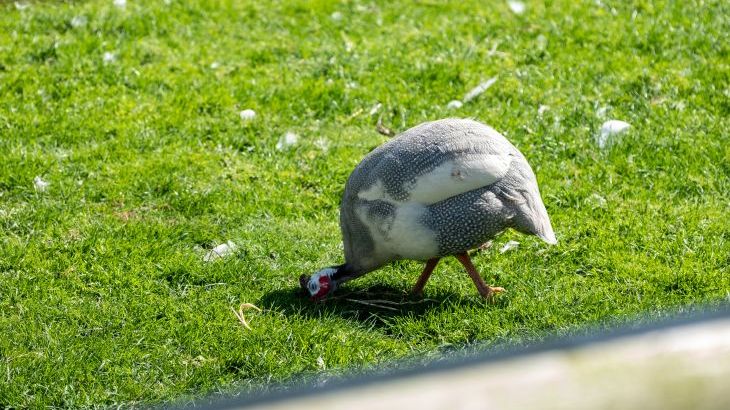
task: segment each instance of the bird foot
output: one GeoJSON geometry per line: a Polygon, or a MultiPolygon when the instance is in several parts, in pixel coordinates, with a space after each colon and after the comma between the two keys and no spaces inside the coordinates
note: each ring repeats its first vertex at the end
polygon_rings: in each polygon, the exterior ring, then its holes
{"type": "Polygon", "coordinates": [[[486,299],[490,301],[493,301],[494,296],[500,293],[507,292],[507,290],[501,287],[493,287],[488,285],[485,287],[487,288],[482,291],[480,291],[480,294],[486,299]]]}

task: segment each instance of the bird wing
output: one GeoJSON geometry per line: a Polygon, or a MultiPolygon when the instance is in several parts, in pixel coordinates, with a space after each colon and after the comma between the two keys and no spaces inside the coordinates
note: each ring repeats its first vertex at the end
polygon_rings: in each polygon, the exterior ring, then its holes
{"type": "Polygon", "coordinates": [[[394,203],[414,202],[426,205],[430,205],[463,193],[493,184],[503,178],[507,173],[512,162],[519,153],[506,139],[490,127],[473,121],[460,120],[456,127],[444,122],[428,123],[410,130],[374,151],[372,160],[364,164],[370,169],[368,181],[357,194],[360,199],[372,201],[379,200],[394,203]]]}
{"type": "Polygon", "coordinates": [[[506,174],[511,162],[511,155],[492,155],[470,156],[449,160],[444,162],[432,170],[418,177],[412,185],[409,200],[430,205],[460,194],[493,184],[502,178],[506,174]]]}

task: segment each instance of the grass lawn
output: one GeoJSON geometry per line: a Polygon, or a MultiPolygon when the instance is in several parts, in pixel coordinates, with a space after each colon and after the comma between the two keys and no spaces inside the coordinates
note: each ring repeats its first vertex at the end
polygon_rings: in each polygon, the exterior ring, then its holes
{"type": "Polygon", "coordinates": [[[129,1],[121,8],[110,0],[75,2],[0,2],[0,406],[71,407],[157,403],[237,388],[264,390],[276,382],[327,377],[356,369],[395,366],[394,359],[422,361],[477,344],[490,348],[533,343],[550,335],[570,334],[635,318],[657,318],[698,305],[726,303],[730,296],[730,21],[727,1],[570,1],[528,2],[523,14],[514,13],[504,1],[388,2],[129,1]],[[548,248],[537,239],[508,231],[473,259],[487,281],[509,289],[494,305],[481,301],[467,273],[453,259],[439,265],[421,301],[407,296],[423,264],[403,261],[347,284],[327,303],[315,305],[297,294],[298,276],[342,261],[337,207],[348,174],[365,154],[388,139],[374,130],[380,115],[385,125],[399,132],[421,122],[450,116],[476,118],[500,130],[527,156],[535,171],[560,244],[548,248]],[[601,150],[594,141],[603,121],[618,118],[633,126],[611,146],[601,150]],[[446,105],[493,76],[497,80],[486,92],[457,109],[446,105]],[[238,245],[233,255],[206,263],[206,251],[229,240],[238,245]],[[252,330],[242,327],[232,310],[246,301],[265,310],[245,312],[252,330]],[[294,145],[278,144],[288,131],[300,136],[294,145]],[[389,301],[388,309],[358,303],[376,299],[389,301]],[[517,248],[500,254],[500,248],[510,239],[521,242],[517,248]],[[253,108],[257,117],[244,122],[238,113],[253,108]]]}

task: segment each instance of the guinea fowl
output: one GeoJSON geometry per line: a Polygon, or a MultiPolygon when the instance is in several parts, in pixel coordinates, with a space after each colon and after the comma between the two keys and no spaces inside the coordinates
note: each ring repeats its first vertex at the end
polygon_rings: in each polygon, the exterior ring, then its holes
{"type": "Polygon", "coordinates": [[[340,209],[340,225],[343,239],[345,264],[325,268],[309,276],[301,275],[300,284],[316,300],[324,298],[344,282],[361,276],[395,260],[408,259],[427,261],[425,267],[412,292],[419,296],[440,258],[453,255],[461,262],[483,297],[488,298],[505,289],[486,285],[472,263],[467,251],[478,247],[508,228],[537,236],[550,244],[556,244],[556,238],[540,194],[535,176],[525,157],[502,135],[487,125],[469,119],[445,119],[421,124],[406,131],[369,153],[354,170],[347,181],[340,209]]]}

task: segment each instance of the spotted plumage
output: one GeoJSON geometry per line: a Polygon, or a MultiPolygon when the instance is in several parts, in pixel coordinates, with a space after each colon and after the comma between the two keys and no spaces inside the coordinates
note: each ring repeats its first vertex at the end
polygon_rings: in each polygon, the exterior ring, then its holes
{"type": "Polygon", "coordinates": [[[414,291],[419,293],[440,257],[455,255],[462,262],[484,297],[489,297],[497,289],[486,286],[473,268],[466,252],[479,246],[507,228],[512,228],[527,234],[533,234],[552,244],[556,239],[540,195],[535,176],[524,156],[497,131],[476,121],[464,119],[446,119],[422,124],[408,130],[374,150],[363,159],[348,178],[340,209],[340,219],[346,264],[323,269],[310,277],[302,276],[301,282],[314,298],[319,298],[334,290],[338,284],[362,275],[395,260],[412,259],[429,261],[414,291]]]}

